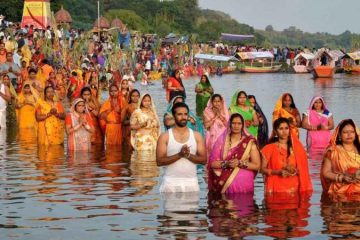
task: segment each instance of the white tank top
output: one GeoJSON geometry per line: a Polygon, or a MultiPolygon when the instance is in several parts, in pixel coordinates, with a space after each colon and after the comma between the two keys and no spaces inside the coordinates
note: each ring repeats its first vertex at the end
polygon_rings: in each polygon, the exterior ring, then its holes
{"type": "MultiPolygon", "coordinates": [[[[185,158],[181,158],[175,162],[165,167],[164,179],[165,178],[197,178],[197,169],[196,164],[185,158]]],[[[175,140],[172,129],[169,129],[168,134],[169,132],[169,139],[167,147],[167,156],[171,156],[179,153],[183,145],[185,144],[190,147],[190,153],[195,155],[197,151],[197,145],[193,130],[188,127],[189,135],[188,140],[184,143],[180,143],[175,140]]]]}
{"type": "MultiPolygon", "coordinates": [[[[4,98],[0,96],[0,110],[5,110],[7,106],[7,102],[3,99],[4,98]]],[[[4,94],[5,94],[5,86],[6,85],[2,84],[0,86],[0,92],[4,94]]]]}

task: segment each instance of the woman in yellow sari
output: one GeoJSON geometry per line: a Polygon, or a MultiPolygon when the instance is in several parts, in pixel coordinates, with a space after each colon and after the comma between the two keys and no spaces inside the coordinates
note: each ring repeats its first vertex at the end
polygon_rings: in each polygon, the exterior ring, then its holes
{"type": "Polygon", "coordinates": [[[160,134],[160,124],[159,119],[157,115],[154,103],[150,95],[145,93],[140,100],[138,109],[133,112],[130,119],[131,133],[131,144],[136,151],[155,151],[158,138],[160,134]]]}
{"type": "Polygon", "coordinates": [[[346,119],[339,123],[332,136],[329,148],[328,148],[323,160],[321,172],[321,179],[324,192],[325,191],[334,199],[347,200],[351,199],[351,195],[360,193],[360,143],[359,139],[360,135],[352,119],[346,119]]]}
{"type": "Polygon", "coordinates": [[[17,118],[18,127],[19,129],[28,128],[36,128],[37,124],[37,122],[35,116],[35,107],[36,103],[39,98],[39,97],[36,90],[31,86],[31,82],[30,81],[26,81],[23,85],[21,93],[18,96],[16,100],[16,107],[18,111],[17,118]]]}
{"type": "Polygon", "coordinates": [[[300,114],[298,110],[295,105],[292,95],[289,93],[284,93],[278,100],[276,103],[273,114],[273,122],[279,118],[286,118],[289,120],[290,124],[290,128],[292,136],[297,136],[299,139],[299,129],[298,129],[301,125],[301,119],[300,114]]]}
{"type": "Polygon", "coordinates": [[[122,95],[119,91],[119,87],[116,85],[111,85],[109,89],[109,93],[110,97],[102,106],[100,110],[100,118],[103,124],[101,126],[105,134],[106,144],[109,145],[122,145],[122,124],[125,117],[126,110],[122,95]]]}
{"type": "Polygon", "coordinates": [[[39,99],[35,107],[36,111],[35,116],[38,123],[38,141],[39,145],[56,145],[63,144],[64,140],[64,125],[65,113],[63,105],[58,101],[54,100],[55,95],[55,89],[51,86],[47,86],[44,90],[44,100],[39,99]]]}

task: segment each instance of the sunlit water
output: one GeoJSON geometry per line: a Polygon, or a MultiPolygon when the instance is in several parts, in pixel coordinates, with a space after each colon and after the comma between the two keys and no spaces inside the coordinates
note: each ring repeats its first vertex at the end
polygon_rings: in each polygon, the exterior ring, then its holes
{"type": "MultiPolygon", "coordinates": [[[[28,132],[17,133],[12,129],[0,130],[0,239],[167,239],[198,239],[235,238],[262,239],[300,237],[316,239],[341,238],[355,238],[360,236],[360,208],[358,203],[336,204],[325,200],[321,201],[322,190],[319,178],[321,160],[309,160],[312,179],[315,190],[309,202],[300,206],[280,206],[269,210],[263,202],[263,180],[261,174],[256,178],[255,196],[242,195],[238,196],[229,196],[223,199],[208,199],[203,167],[197,168],[201,189],[199,194],[183,194],[159,195],[159,182],[162,171],[156,166],[154,156],[138,155],[130,156],[129,152],[117,149],[97,150],[93,153],[69,155],[62,146],[53,146],[48,149],[38,148],[34,137],[28,132]]],[[[222,94],[228,104],[235,90],[244,90],[249,94],[254,94],[269,120],[276,101],[282,92],[292,92],[299,111],[304,112],[314,94],[320,94],[324,96],[329,108],[333,112],[336,125],[342,118],[353,118],[358,123],[360,119],[360,76],[336,75],[334,79],[312,79],[310,74],[299,75],[291,74],[238,74],[210,78],[216,92],[222,94]]],[[[159,81],[153,85],[139,88],[143,93],[148,92],[154,97],[161,119],[166,107],[165,94],[159,81]]],[[[195,100],[194,87],[199,78],[184,81],[188,96],[187,101],[195,111],[195,100]]],[[[305,143],[305,130],[301,131],[301,139],[305,143]]]]}

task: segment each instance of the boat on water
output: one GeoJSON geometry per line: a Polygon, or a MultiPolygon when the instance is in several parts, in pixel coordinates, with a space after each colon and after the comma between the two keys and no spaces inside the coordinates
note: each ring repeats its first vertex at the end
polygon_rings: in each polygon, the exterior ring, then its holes
{"type": "Polygon", "coordinates": [[[201,60],[204,62],[209,62],[211,66],[212,65],[210,73],[220,75],[234,72],[236,69],[236,65],[233,63],[239,61],[236,57],[232,56],[219,55],[211,54],[205,54],[197,53],[199,54],[195,54],[194,58],[197,59],[201,60]]]}
{"type": "Polygon", "coordinates": [[[360,74],[360,51],[355,51],[357,52],[353,52],[345,54],[343,58],[343,67],[345,72],[350,73],[356,74],[360,74]]]}
{"type": "Polygon", "coordinates": [[[275,64],[274,61],[274,56],[271,52],[267,51],[262,51],[264,52],[241,52],[237,53],[238,57],[241,59],[241,63],[238,69],[242,72],[251,73],[268,73],[279,72],[281,68],[282,64],[275,64]]]}
{"type": "Polygon", "coordinates": [[[295,64],[293,67],[295,73],[308,73],[312,71],[313,66],[312,66],[314,58],[314,54],[312,53],[298,53],[294,59],[295,63],[295,64]]]}
{"type": "Polygon", "coordinates": [[[335,75],[336,67],[341,68],[340,63],[341,58],[345,55],[340,51],[338,50],[329,51],[328,49],[322,48],[317,51],[314,58],[313,65],[313,74],[315,78],[331,78],[335,75]]]}

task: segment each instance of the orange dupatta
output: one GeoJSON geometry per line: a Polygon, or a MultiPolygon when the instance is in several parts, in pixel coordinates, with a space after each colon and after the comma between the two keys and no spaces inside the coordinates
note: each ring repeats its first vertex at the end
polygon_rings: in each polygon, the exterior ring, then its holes
{"type": "MultiPolygon", "coordinates": [[[[292,112],[288,112],[288,111],[284,109],[282,105],[284,97],[290,93],[284,93],[278,100],[275,105],[274,111],[273,114],[273,122],[279,118],[282,117],[289,119],[289,118],[296,119],[296,115],[299,115],[299,113],[297,109],[292,109],[292,112]]],[[[293,136],[297,136],[299,139],[299,130],[296,126],[290,125],[290,129],[293,136]]]]}
{"type": "MultiPolygon", "coordinates": [[[[351,173],[355,170],[360,169],[360,155],[353,152],[349,152],[344,149],[341,145],[337,145],[336,141],[339,136],[339,128],[342,123],[341,121],[336,128],[332,136],[330,141],[330,145],[326,152],[325,157],[329,158],[331,162],[332,168],[333,173],[351,173]]],[[[324,178],[321,170],[321,182],[324,190],[331,194],[347,194],[347,195],[356,193],[360,193],[360,183],[347,183],[333,182],[324,178]]],[[[360,134],[358,129],[356,127],[356,134],[358,138],[360,138],[360,134]]]]}

